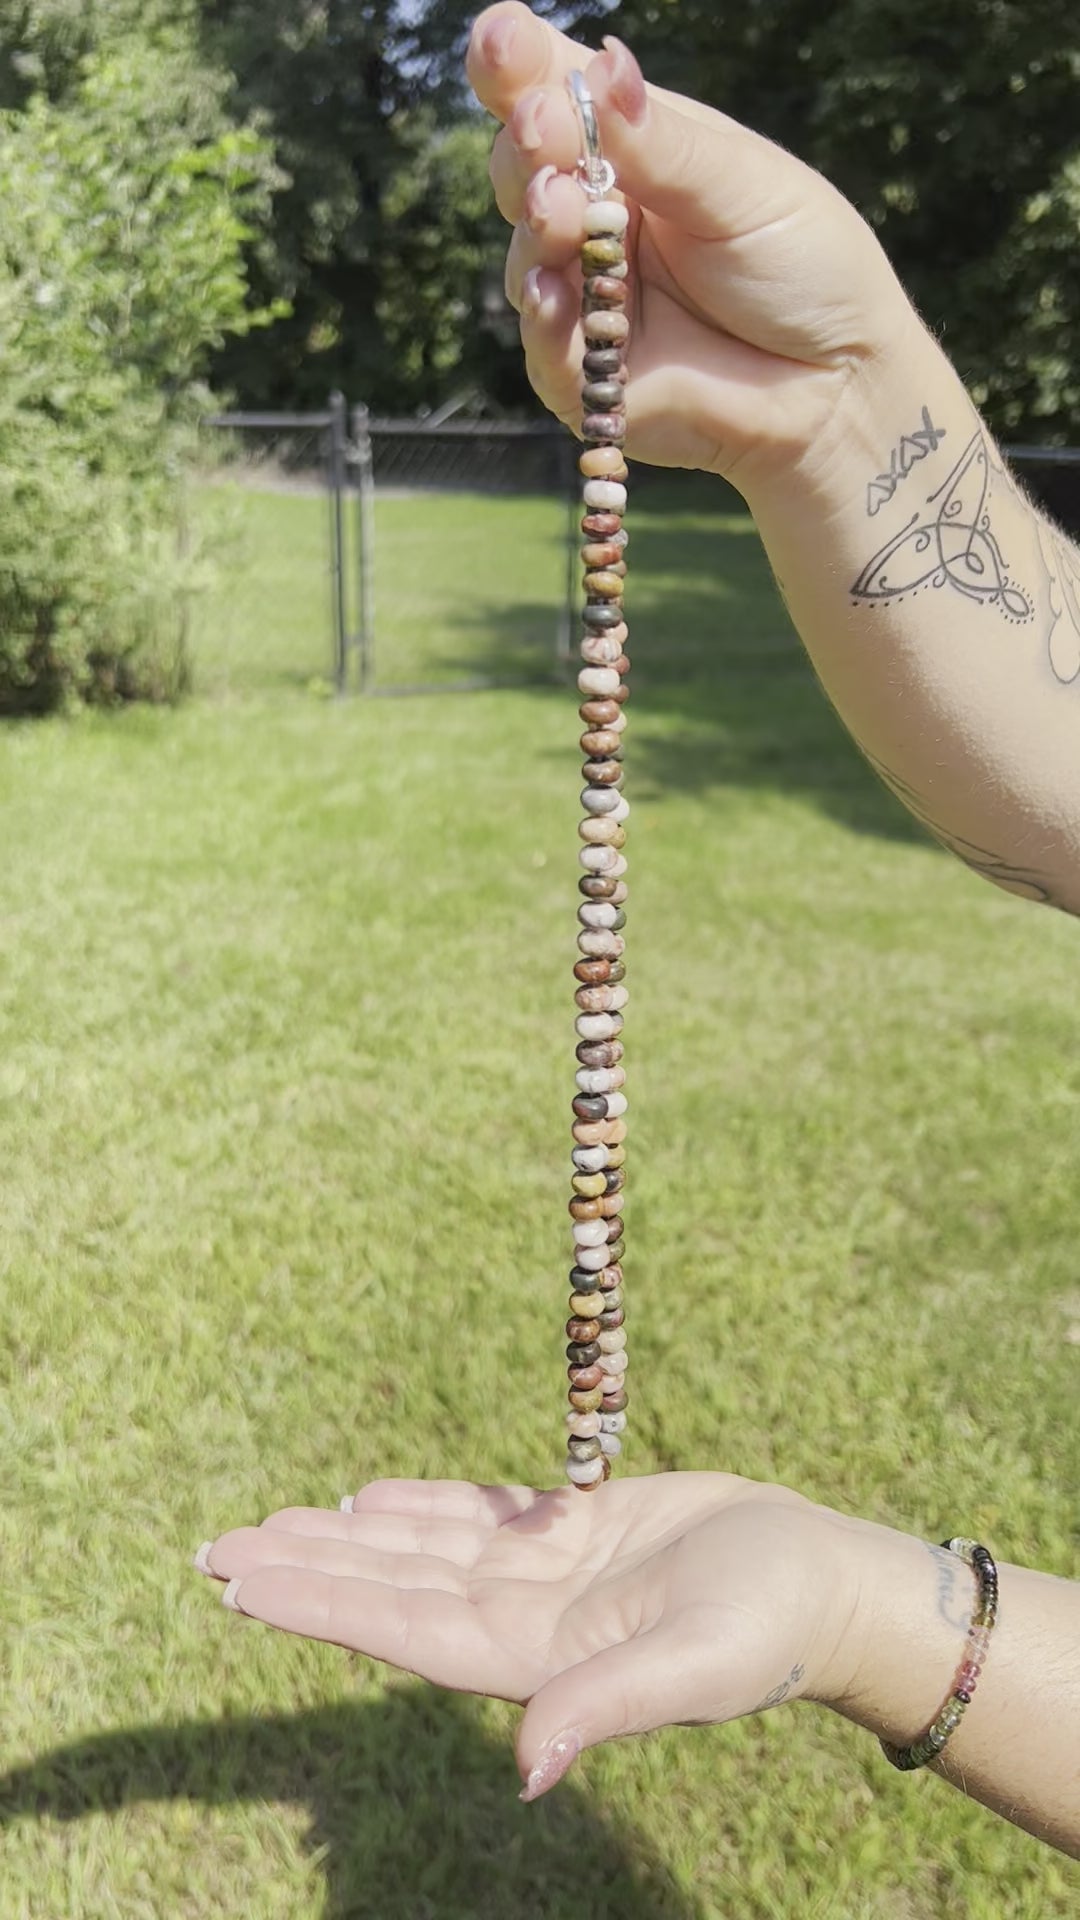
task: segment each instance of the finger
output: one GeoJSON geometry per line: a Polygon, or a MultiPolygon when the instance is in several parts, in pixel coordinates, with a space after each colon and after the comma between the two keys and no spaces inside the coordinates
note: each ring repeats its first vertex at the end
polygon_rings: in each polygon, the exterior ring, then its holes
{"type": "Polygon", "coordinates": [[[462,1566],[471,1566],[490,1535],[487,1529],[461,1521],[377,1513],[369,1514],[294,1507],[274,1514],[262,1522],[263,1529],[341,1540],[394,1553],[431,1553],[462,1566]]]}
{"type": "Polygon", "coordinates": [[[243,1579],[266,1566],[285,1566],[333,1575],[376,1581],[401,1590],[409,1588],[435,1588],[448,1593],[463,1593],[468,1571],[439,1556],[417,1552],[395,1553],[350,1541],[273,1531],[263,1528],[239,1528],[226,1533],[214,1542],[207,1557],[211,1571],[226,1580],[243,1579]]]}
{"type": "Polygon", "coordinates": [[[648,1731],[684,1717],[684,1703],[694,1700],[701,1674],[701,1645],[694,1636],[662,1624],[565,1669],[531,1697],[517,1734],[518,1766],[526,1783],[522,1799],[537,1799],[560,1779],[583,1749],[619,1735],[648,1731]]]}
{"type": "Polygon", "coordinates": [[[589,57],[586,50],[537,18],[527,7],[514,0],[489,8],[474,22],[466,57],[466,73],[480,102],[505,124],[521,94],[532,87],[562,83],[573,68],[585,65],[589,57]]]}
{"type": "Polygon", "coordinates": [[[489,170],[499,209],[512,224],[522,217],[527,184],[540,168],[548,165],[571,176],[581,155],[581,139],[568,98],[553,90],[535,88],[522,95],[506,127],[498,133],[493,144],[489,170]]]}
{"type": "Polygon", "coordinates": [[[526,357],[526,370],[530,383],[545,407],[559,420],[576,432],[581,426],[581,365],[584,346],[578,293],[566,275],[547,269],[534,268],[526,277],[521,289],[521,335],[526,357]]]}
{"type": "Polygon", "coordinates": [[[429,1589],[398,1590],[363,1578],[345,1578],[283,1566],[262,1568],[226,1588],[223,1598],[232,1609],[281,1630],[347,1647],[447,1687],[519,1701],[535,1682],[535,1670],[528,1659],[506,1649],[489,1633],[478,1610],[460,1596],[429,1589]]]}
{"type": "Polygon", "coordinates": [[[522,284],[527,274],[536,266],[560,269],[576,268],[575,299],[580,300],[580,272],[577,263],[581,242],[581,214],[583,202],[579,190],[566,176],[555,175],[553,170],[544,170],[551,175],[547,181],[538,176],[539,190],[538,201],[527,200],[527,207],[537,206],[535,218],[514,228],[509,245],[505,273],[505,292],[509,303],[520,311],[522,284]]]}
{"type": "Polygon", "coordinates": [[[451,1480],[410,1480],[385,1478],[368,1484],[353,1498],[353,1513],[394,1513],[424,1518],[461,1519],[472,1522],[488,1533],[532,1507],[542,1496],[536,1490],[519,1485],[495,1486],[451,1480]]]}

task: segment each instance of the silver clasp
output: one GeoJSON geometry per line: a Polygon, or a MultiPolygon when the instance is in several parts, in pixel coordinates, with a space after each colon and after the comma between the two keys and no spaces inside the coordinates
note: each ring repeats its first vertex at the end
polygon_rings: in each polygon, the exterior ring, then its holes
{"type": "Polygon", "coordinates": [[[615,187],[615,168],[603,158],[595,106],[584,76],[580,70],[572,70],[568,77],[568,86],[577,111],[583,134],[584,152],[577,165],[577,174],[586,193],[593,198],[600,198],[615,187]]]}

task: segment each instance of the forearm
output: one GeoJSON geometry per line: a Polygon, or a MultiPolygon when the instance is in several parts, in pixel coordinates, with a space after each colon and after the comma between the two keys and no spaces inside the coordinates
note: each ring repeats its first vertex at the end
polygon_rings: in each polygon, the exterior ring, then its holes
{"type": "MultiPolygon", "coordinates": [[[[1008,1820],[1076,1857],[1080,1857],[1080,1585],[1018,1567],[999,1564],[1000,1609],[973,1701],[933,1770],[1008,1820]]],[[[839,1522],[849,1587],[860,1595],[847,1627],[847,1647],[856,1649],[855,1668],[826,1688],[825,1704],[895,1745],[909,1744],[927,1730],[950,1692],[962,1655],[976,1594],[974,1575],[957,1556],[895,1531],[857,1520],[839,1522]]]]}
{"type": "Polygon", "coordinates": [[[1080,913],[1080,556],[1019,491],[948,362],[913,317],[890,354],[855,375],[827,439],[747,494],[791,614],[829,697],[863,751],[914,814],[971,866],[1012,891],[1080,913]]]}

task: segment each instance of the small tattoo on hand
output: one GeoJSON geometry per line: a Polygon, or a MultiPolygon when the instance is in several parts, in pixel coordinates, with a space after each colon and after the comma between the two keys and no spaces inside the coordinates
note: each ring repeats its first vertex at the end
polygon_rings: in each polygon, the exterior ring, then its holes
{"type": "Polygon", "coordinates": [[[780,1703],[787,1698],[792,1688],[800,1682],[805,1673],[805,1664],[799,1663],[792,1668],[786,1680],[779,1683],[752,1709],[753,1713],[763,1711],[780,1703]]]}
{"type": "Polygon", "coordinates": [[[922,425],[912,433],[903,435],[898,446],[892,449],[888,472],[877,475],[867,486],[867,514],[872,517],[892,499],[897,487],[914,465],[936,449],[946,435],[946,430],[934,427],[927,409],[924,405],[922,412],[922,425]]]}

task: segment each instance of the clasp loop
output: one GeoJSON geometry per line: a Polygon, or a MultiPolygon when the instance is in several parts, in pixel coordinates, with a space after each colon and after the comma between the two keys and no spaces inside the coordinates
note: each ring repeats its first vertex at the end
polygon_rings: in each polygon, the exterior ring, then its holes
{"type": "Polygon", "coordinates": [[[592,198],[601,198],[615,186],[615,168],[603,158],[595,106],[584,75],[580,70],[572,70],[568,77],[568,86],[577,111],[583,134],[584,153],[577,165],[577,173],[585,192],[592,198]]]}

